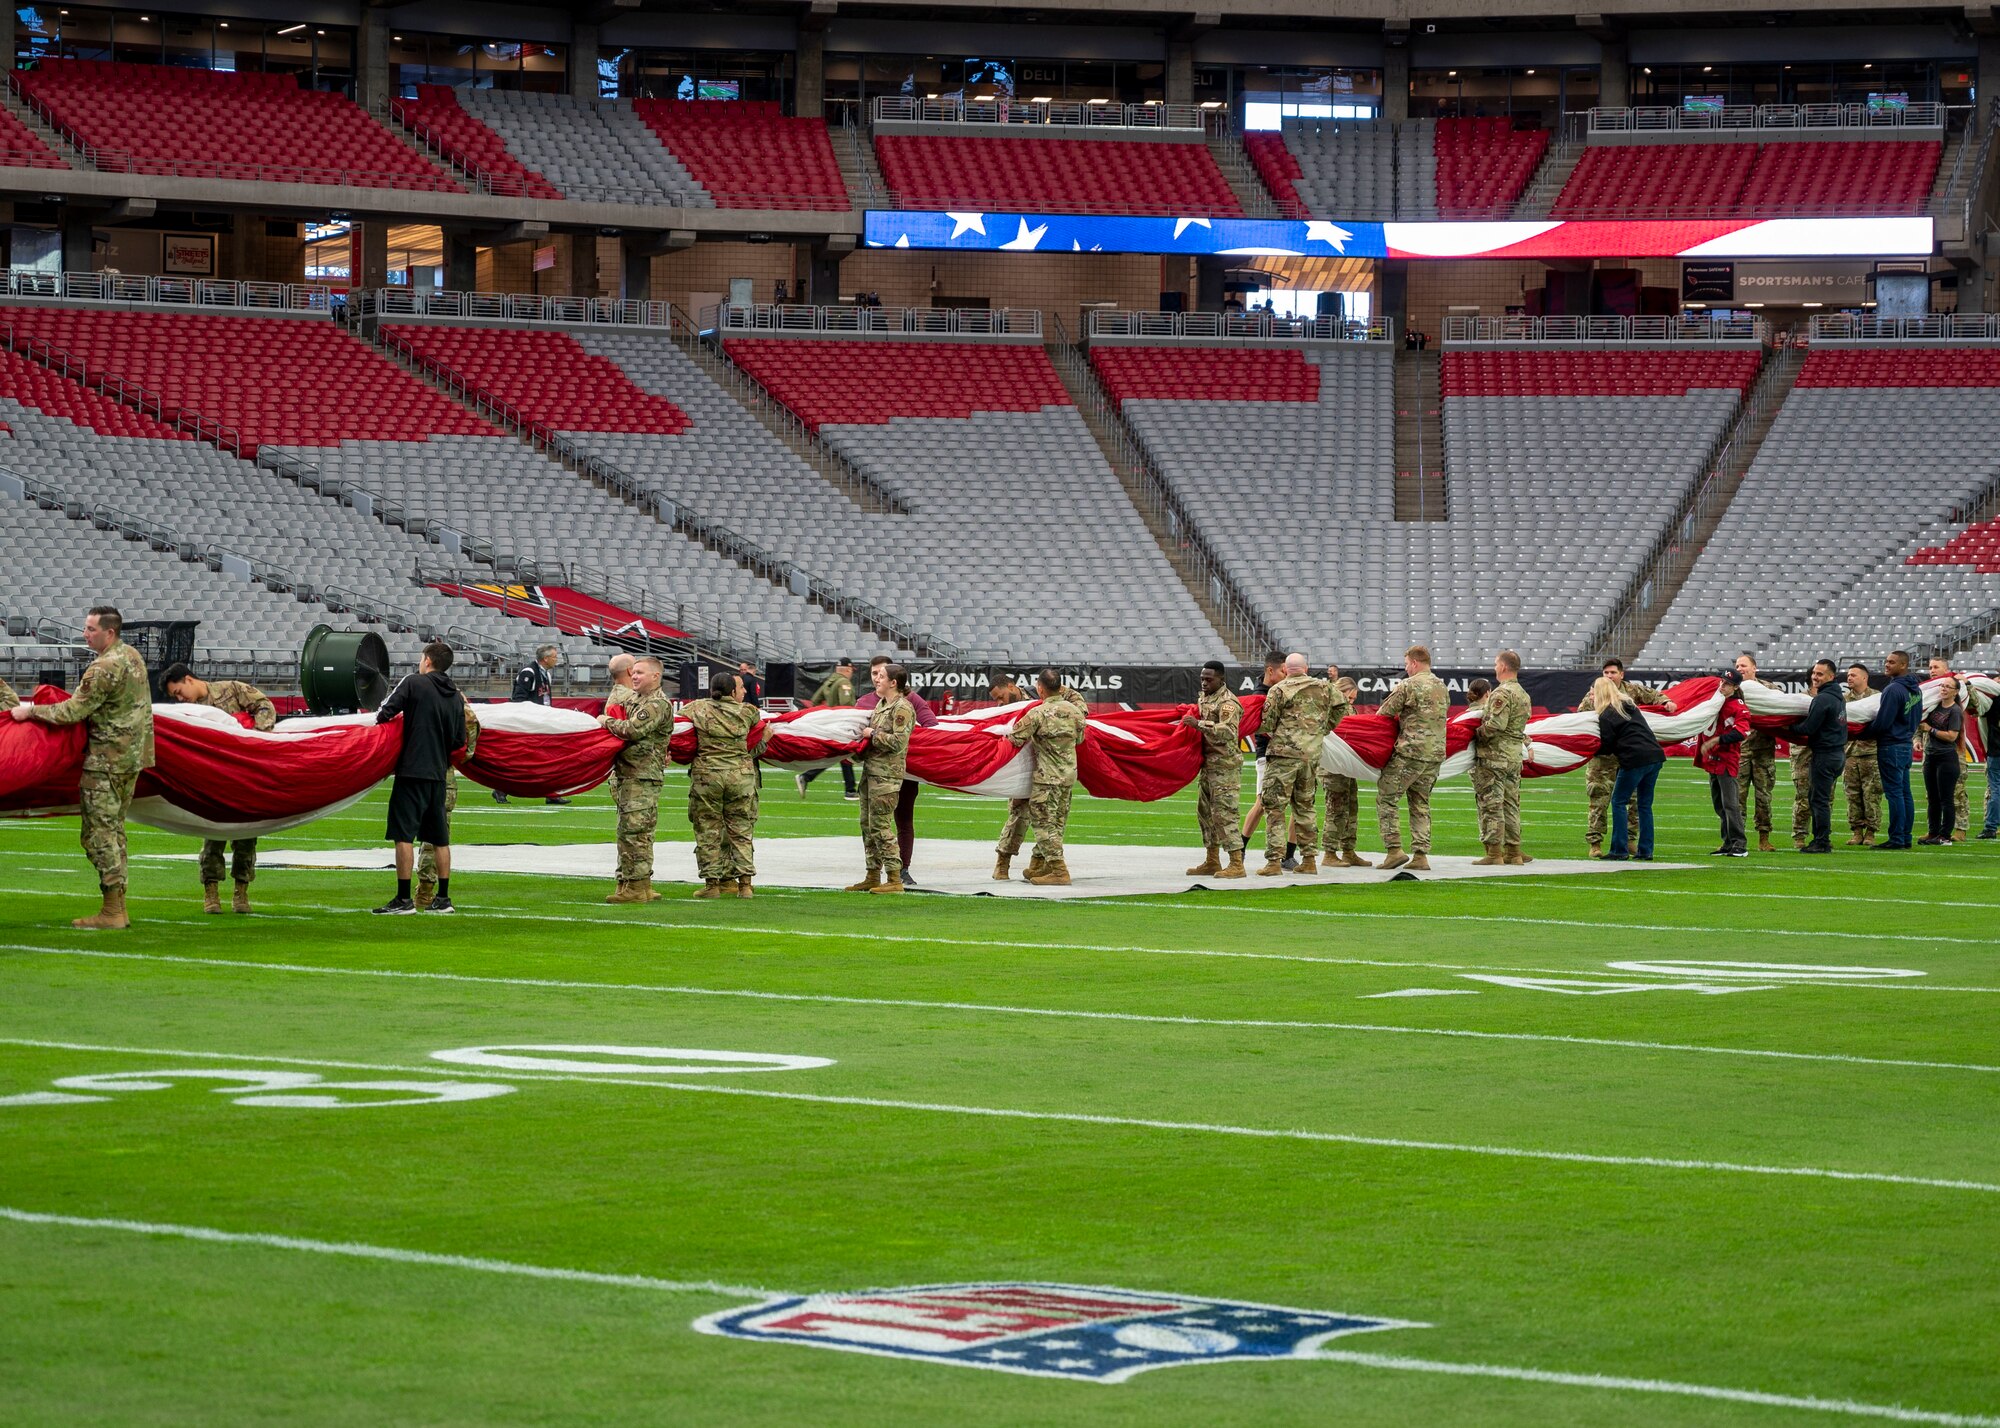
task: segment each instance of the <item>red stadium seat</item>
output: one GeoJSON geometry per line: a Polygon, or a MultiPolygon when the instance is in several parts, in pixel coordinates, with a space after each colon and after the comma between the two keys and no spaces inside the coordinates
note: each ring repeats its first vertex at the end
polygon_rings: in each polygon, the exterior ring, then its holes
{"type": "Polygon", "coordinates": [[[1942,146],[1937,142],[1798,140],[1759,145],[1743,141],[1588,147],[1550,212],[1556,218],[1623,218],[1670,215],[1676,210],[1722,217],[1762,217],[1822,214],[1885,215],[1921,212],[1934,181],[1942,146]]]}
{"type": "Polygon", "coordinates": [[[1759,369],[1762,354],[1752,349],[1669,349],[1661,350],[1446,350],[1441,367],[1441,392],[1444,397],[1521,396],[1680,396],[1692,390],[1725,388],[1747,393],[1759,369]]]}
{"type": "Polygon", "coordinates": [[[1435,129],[1436,188],[1440,216],[1445,219],[1506,217],[1545,153],[1550,135],[1543,129],[1516,129],[1508,116],[1439,120],[1435,129]]]}
{"type": "Polygon", "coordinates": [[[396,115],[407,123],[422,126],[454,162],[487,175],[498,192],[515,192],[530,198],[561,199],[564,194],[542,174],[523,163],[510,152],[501,136],[464,110],[450,86],[421,84],[416,98],[391,101],[396,115]]]}
{"type": "Polygon", "coordinates": [[[639,99],[634,106],[638,115],[722,208],[779,208],[791,210],[845,211],[852,205],[823,119],[787,117],[776,103],[659,100],[639,99]]]}
{"type": "Polygon", "coordinates": [[[529,422],[547,431],[594,431],[678,435],[690,429],[693,421],[675,405],[637,386],[615,362],[588,352],[566,333],[538,329],[437,327],[416,324],[391,326],[387,335],[410,346],[420,359],[457,375],[469,386],[515,408],[529,422]]]}
{"type": "Polygon", "coordinates": [[[1018,344],[753,338],[728,340],[725,348],[736,362],[812,428],[842,424],[884,424],[897,417],[965,417],[980,411],[1028,412],[1073,404],[1042,346],[1018,344]]]}
{"type": "Polygon", "coordinates": [[[1241,216],[1242,207],[1204,143],[985,136],[878,135],[875,142],[885,181],[907,208],[970,208],[1048,213],[1112,213],[1171,216],[1241,216]]]}
{"type": "Polygon", "coordinates": [[[1092,347],[1091,359],[1109,393],[1121,406],[1127,401],[1156,399],[1171,400],[1313,402],[1320,396],[1320,370],[1295,349],[1092,347]]]}

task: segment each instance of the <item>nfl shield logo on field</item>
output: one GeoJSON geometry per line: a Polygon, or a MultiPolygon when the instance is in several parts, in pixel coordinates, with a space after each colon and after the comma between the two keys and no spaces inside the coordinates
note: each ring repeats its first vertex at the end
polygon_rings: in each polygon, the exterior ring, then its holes
{"type": "Polygon", "coordinates": [[[1309,1356],[1330,1337],[1375,1330],[1426,1326],[1406,1321],[1230,1300],[1043,1282],[1002,1282],[919,1286],[858,1292],[776,1297],[760,1304],[706,1316],[693,1325],[700,1332],[736,1338],[791,1343],[1030,1375],[1115,1384],[1145,1370],[1184,1364],[1309,1356]]]}

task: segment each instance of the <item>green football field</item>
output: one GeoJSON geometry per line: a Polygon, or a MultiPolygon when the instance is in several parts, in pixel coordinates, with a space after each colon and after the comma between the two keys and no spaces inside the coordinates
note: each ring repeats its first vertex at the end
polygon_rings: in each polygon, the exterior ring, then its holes
{"type": "MultiPolygon", "coordinates": [[[[1662,782],[1659,855],[1700,865],[1593,876],[1395,882],[1061,902],[761,891],[755,900],[603,907],[608,886],[560,877],[461,875],[457,917],[368,917],[391,888],[381,872],[265,870],[255,918],[202,916],[190,841],[136,831],[131,932],[76,934],[67,919],[96,906],[72,821],[0,823],[6,896],[0,958],[0,1424],[87,1424],[1207,1424],[1750,1425],[1872,1420],[2000,1425],[2000,844],[1720,861],[1705,786],[1680,764],[1662,782]],[[1275,1307],[1188,1309],[1169,1331],[996,1342],[994,1366],[1058,1363],[1056,1378],[694,1331],[694,1321],[782,1296],[1025,1281],[1275,1307]],[[1187,1362],[1100,1383],[1105,1353],[1150,1362],[1163,1342],[1187,1362]],[[1234,1358],[1270,1322],[1304,1344],[1297,1357],[1234,1358]],[[1310,1343],[1336,1315],[1397,1323],[1310,1343]]],[[[455,827],[461,844],[609,842],[609,800],[498,808],[471,786],[455,827]]],[[[1071,843],[1192,845],[1192,799],[1141,806],[1077,800],[1071,843]]],[[[843,833],[855,819],[830,775],[804,800],[772,778],[759,833],[770,838],[843,833]]],[[[1525,797],[1530,852],[1581,855],[1581,779],[1533,782],[1525,797]]],[[[381,794],[267,846],[335,849],[379,844],[381,794]]],[[[927,792],[918,807],[921,837],[991,840],[1003,809],[927,792]]],[[[1439,852],[1476,853],[1464,782],[1439,790],[1439,852]]],[[[674,781],[662,836],[687,836],[674,781]]],[[[1788,847],[1790,791],[1781,771],[1779,841],[1788,847]]]]}

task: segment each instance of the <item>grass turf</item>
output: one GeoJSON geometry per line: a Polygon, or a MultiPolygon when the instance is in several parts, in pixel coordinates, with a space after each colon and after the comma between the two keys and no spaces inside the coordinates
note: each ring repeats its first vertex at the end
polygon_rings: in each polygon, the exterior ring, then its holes
{"type": "MultiPolygon", "coordinates": [[[[1703,866],[1617,877],[1402,884],[1053,903],[762,891],[756,901],[605,908],[588,882],[493,875],[455,879],[456,919],[369,919],[383,874],[267,870],[254,919],[201,916],[188,841],[135,831],[134,931],[90,937],[66,926],[90,901],[71,822],[4,824],[0,1097],[50,1091],[57,1077],[189,1067],[311,1071],[333,1080],[495,1081],[513,1094],[450,1104],[305,1109],[242,1106],[196,1082],[85,1103],[0,1106],[0,1207],[798,1292],[968,1280],[1057,1280],[1393,1317],[1431,1325],[1332,1341],[1331,1349],[1691,1384],[1968,1416],[2000,1414],[2000,1142],[1996,1142],[1996,846],[1715,862],[1705,787],[1678,765],[1661,783],[1660,853],[1703,866]],[[513,1043],[705,1048],[832,1058],[820,1069],[673,1079],[440,1067],[434,1050],[513,1043]],[[1922,974],[1708,992],[1608,963],[1661,957],[1903,970],[1922,974]]],[[[0,1414],[8,1424],[343,1423],[1229,1423],[1732,1424],[1828,1421],[1829,1411],[1343,1363],[1261,1362],[1164,1369],[1109,1387],[697,1335],[689,1322],[745,1299],[708,1290],[566,1282],[0,1218],[0,1414]]],[[[467,787],[459,841],[570,843],[610,838],[607,800],[498,808],[467,787]]],[[[1077,800],[1072,842],[1192,844],[1191,799],[1140,807],[1077,800]]],[[[1581,852],[1581,782],[1531,783],[1524,812],[1531,852],[1581,852]]],[[[822,836],[854,825],[831,776],[805,802],[773,778],[760,833],[822,836]]],[[[266,846],[361,847],[380,838],[380,796],[266,846]]],[[[997,805],[925,793],[923,836],[990,839],[997,805]]],[[[1475,852],[1469,790],[1440,791],[1438,852],[1475,852]]]]}

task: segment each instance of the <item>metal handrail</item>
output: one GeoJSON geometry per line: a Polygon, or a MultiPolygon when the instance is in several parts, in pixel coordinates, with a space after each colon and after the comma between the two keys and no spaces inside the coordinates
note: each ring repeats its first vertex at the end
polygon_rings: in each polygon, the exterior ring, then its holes
{"type": "Polygon", "coordinates": [[[1893,343],[1924,340],[2000,341],[2000,313],[1935,314],[1918,317],[1879,317],[1840,313],[1819,313],[1812,316],[1809,330],[1811,342],[1874,342],[1893,343]]]}
{"type": "Polygon", "coordinates": [[[185,409],[168,405],[162,397],[123,377],[91,371],[82,359],[37,337],[17,335],[11,324],[0,324],[0,348],[19,354],[61,375],[200,441],[239,456],[243,455],[239,429],[185,409]]]}
{"type": "Polygon", "coordinates": [[[288,283],[129,274],[113,270],[52,273],[26,269],[8,269],[5,274],[5,296],[109,303],[133,306],[146,305],[233,310],[308,312],[327,313],[332,307],[332,289],[324,284],[288,283]]]}
{"type": "Polygon", "coordinates": [[[725,333],[804,333],[827,332],[858,335],[934,334],[1041,337],[1043,333],[1043,311],[1033,308],[974,309],[865,307],[850,305],[826,306],[783,304],[722,305],[714,311],[715,321],[702,327],[725,333]]]}
{"type": "Polygon", "coordinates": [[[1280,341],[1288,345],[1300,342],[1321,343],[1392,342],[1394,333],[1393,318],[1378,316],[1365,323],[1335,317],[1291,318],[1268,313],[1152,312],[1096,309],[1088,313],[1088,335],[1092,337],[1142,337],[1164,341],[1183,340],[1204,341],[1222,338],[1280,341]]]}
{"type": "Polygon", "coordinates": [[[1596,342],[1615,343],[1675,343],[1754,342],[1767,345],[1770,339],[1769,323],[1763,318],[1700,316],[1551,316],[1537,317],[1515,316],[1489,317],[1459,315],[1445,318],[1445,344],[1514,344],[1596,342]]]}
{"type": "Polygon", "coordinates": [[[396,288],[358,290],[350,299],[350,310],[357,316],[422,316],[549,325],[661,328],[672,325],[671,303],[660,301],[396,288]]]}
{"type": "Polygon", "coordinates": [[[1119,104],[1107,101],[1069,102],[1015,99],[1009,96],[924,98],[898,95],[879,95],[874,98],[872,116],[875,122],[912,122],[996,126],[1060,126],[1090,128],[1131,128],[1202,133],[1227,125],[1227,111],[1221,106],[1157,103],[1119,104]]]}
{"type": "Polygon", "coordinates": [[[1588,112],[1591,132],[1656,132],[1734,130],[1778,130],[1903,127],[1916,128],[1943,128],[1947,120],[1947,106],[1936,103],[1911,104],[1904,107],[1873,108],[1865,103],[1805,104],[1726,105],[1718,110],[1690,110],[1678,107],[1591,108],[1588,112]]]}

